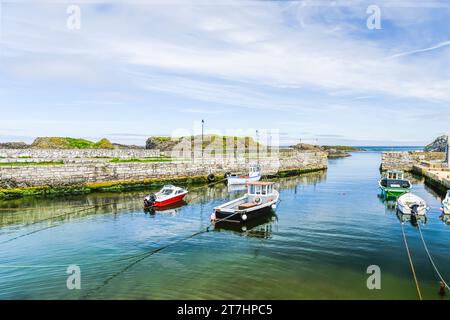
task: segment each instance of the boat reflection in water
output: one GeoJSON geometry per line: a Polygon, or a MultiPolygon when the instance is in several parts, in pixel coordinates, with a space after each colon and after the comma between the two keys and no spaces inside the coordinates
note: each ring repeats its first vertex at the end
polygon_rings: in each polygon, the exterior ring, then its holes
{"type": "Polygon", "coordinates": [[[222,221],[213,223],[214,227],[214,231],[222,232],[225,231],[231,231],[243,236],[266,239],[271,238],[272,234],[272,230],[274,223],[279,219],[272,209],[269,213],[265,214],[253,219],[243,222],[239,223],[227,221],[222,221]]]}
{"type": "Polygon", "coordinates": [[[162,207],[156,207],[144,208],[144,212],[149,214],[154,215],[157,213],[162,214],[174,216],[178,215],[178,214],[180,210],[179,209],[187,204],[184,200],[174,203],[174,204],[162,207]]]}
{"type": "Polygon", "coordinates": [[[396,209],[396,199],[389,199],[384,196],[385,195],[379,194],[378,193],[378,198],[382,204],[384,204],[387,210],[391,212],[395,213],[396,209]]]}
{"type": "Polygon", "coordinates": [[[446,214],[441,214],[439,217],[440,220],[447,225],[450,225],[450,215],[446,214]]]}
{"type": "Polygon", "coordinates": [[[416,215],[404,214],[399,211],[397,211],[397,216],[400,222],[402,223],[406,222],[410,222],[412,226],[417,227],[417,225],[419,222],[423,224],[426,224],[427,222],[427,216],[425,215],[416,215]]]}
{"type": "Polygon", "coordinates": [[[228,192],[237,192],[246,191],[247,189],[246,185],[245,184],[241,185],[234,184],[232,185],[227,185],[227,188],[228,192]]]}

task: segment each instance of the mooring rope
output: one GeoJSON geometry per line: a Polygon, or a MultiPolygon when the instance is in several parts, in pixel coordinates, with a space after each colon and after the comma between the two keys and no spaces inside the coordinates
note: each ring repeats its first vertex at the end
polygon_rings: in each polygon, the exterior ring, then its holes
{"type": "Polygon", "coordinates": [[[436,266],[432,257],[429,251],[425,241],[419,224],[418,225],[419,233],[423,244],[429,259],[432,265],[434,270],[440,279],[447,289],[450,289],[450,288],[446,282],[443,278],[441,274],[436,266]]]}
{"type": "Polygon", "coordinates": [[[404,230],[403,223],[401,222],[400,221],[404,242],[409,260],[410,265],[413,276],[415,283],[416,288],[419,298],[419,300],[422,300],[422,297],[419,285],[415,271],[415,270],[410,252],[407,241],[406,236],[404,230]]]}
{"type": "MultiPolygon", "coordinates": [[[[151,256],[168,248],[176,245],[182,242],[193,238],[199,235],[209,232],[210,227],[216,223],[225,221],[241,212],[236,212],[226,218],[220,219],[210,223],[204,230],[198,231],[188,236],[166,245],[155,249],[149,252],[146,252],[135,256],[137,259],[109,277],[101,284],[86,294],[81,298],[87,298],[94,293],[100,290],[118,276],[122,274],[140,262],[151,256]]],[[[129,257],[123,260],[128,260],[132,257],[129,257]]]]}

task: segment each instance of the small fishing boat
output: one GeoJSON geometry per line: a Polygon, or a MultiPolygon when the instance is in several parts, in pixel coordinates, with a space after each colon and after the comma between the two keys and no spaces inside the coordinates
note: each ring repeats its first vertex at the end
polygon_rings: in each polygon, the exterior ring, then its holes
{"type": "Polygon", "coordinates": [[[261,170],[259,166],[260,165],[250,165],[249,170],[249,174],[247,175],[227,174],[227,181],[228,185],[244,185],[249,182],[255,182],[260,180],[261,178],[261,170]]]}
{"type": "Polygon", "coordinates": [[[426,202],[421,198],[411,193],[407,193],[397,198],[397,210],[401,212],[402,214],[407,215],[414,215],[421,216],[425,215],[428,209],[426,202]]]}
{"type": "Polygon", "coordinates": [[[396,198],[410,191],[412,185],[410,181],[406,179],[404,179],[404,175],[403,171],[397,170],[390,170],[386,172],[384,177],[379,180],[379,188],[381,189],[382,195],[386,198],[396,198]]]}
{"type": "Polygon", "coordinates": [[[450,190],[448,190],[446,196],[442,202],[442,212],[446,215],[450,215],[450,190]]]}
{"type": "Polygon", "coordinates": [[[144,208],[161,207],[171,205],[183,200],[188,192],[187,190],[183,188],[170,185],[165,185],[159,192],[152,194],[147,195],[144,199],[144,208]]]}
{"type": "Polygon", "coordinates": [[[221,221],[223,220],[237,222],[243,222],[260,216],[267,213],[276,208],[276,205],[279,199],[279,194],[277,190],[273,189],[273,182],[249,182],[247,185],[247,192],[244,196],[226,203],[214,208],[214,212],[211,216],[211,221],[221,221]]]}

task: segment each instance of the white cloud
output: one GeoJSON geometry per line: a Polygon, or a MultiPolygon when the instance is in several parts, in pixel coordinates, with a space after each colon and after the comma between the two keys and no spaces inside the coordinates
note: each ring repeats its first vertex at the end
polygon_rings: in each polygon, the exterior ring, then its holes
{"type": "Polygon", "coordinates": [[[450,41],[444,41],[430,47],[419,49],[409,51],[396,54],[393,55],[388,58],[392,58],[391,59],[415,54],[420,53],[431,51],[445,47],[450,46],[450,41]]]}

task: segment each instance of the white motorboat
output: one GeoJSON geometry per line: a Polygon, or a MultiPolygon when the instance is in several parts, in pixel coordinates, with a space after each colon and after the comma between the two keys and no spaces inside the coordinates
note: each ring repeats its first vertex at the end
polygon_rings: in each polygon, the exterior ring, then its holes
{"type": "Polygon", "coordinates": [[[445,215],[450,215],[450,190],[448,190],[446,196],[442,202],[442,210],[445,215]]]}
{"type": "Polygon", "coordinates": [[[398,198],[397,201],[397,210],[406,215],[416,215],[421,216],[425,215],[428,210],[428,208],[426,202],[421,198],[411,193],[406,193],[398,198]]]}
{"type": "Polygon", "coordinates": [[[259,166],[260,165],[250,165],[249,169],[249,173],[248,175],[244,175],[228,174],[227,177],[227,181],[228,185],[242,185],[251,182],[255,182],[260,180],[261,178],[261,170],[259,166]]]}
{"type": "Polygon", "coordinates": [[[271,210],[276,208],[276,205],[279,199],[279,194],[277,190],[273,189],[273,182],[251,182],[247,184],[247,194],[244,196],[214,208],[214,212],[211,216],[211,221],[221,221],[223,220],[237,222],[243,222],[260,216],[267,213],[271,212],[271,210]]]}

